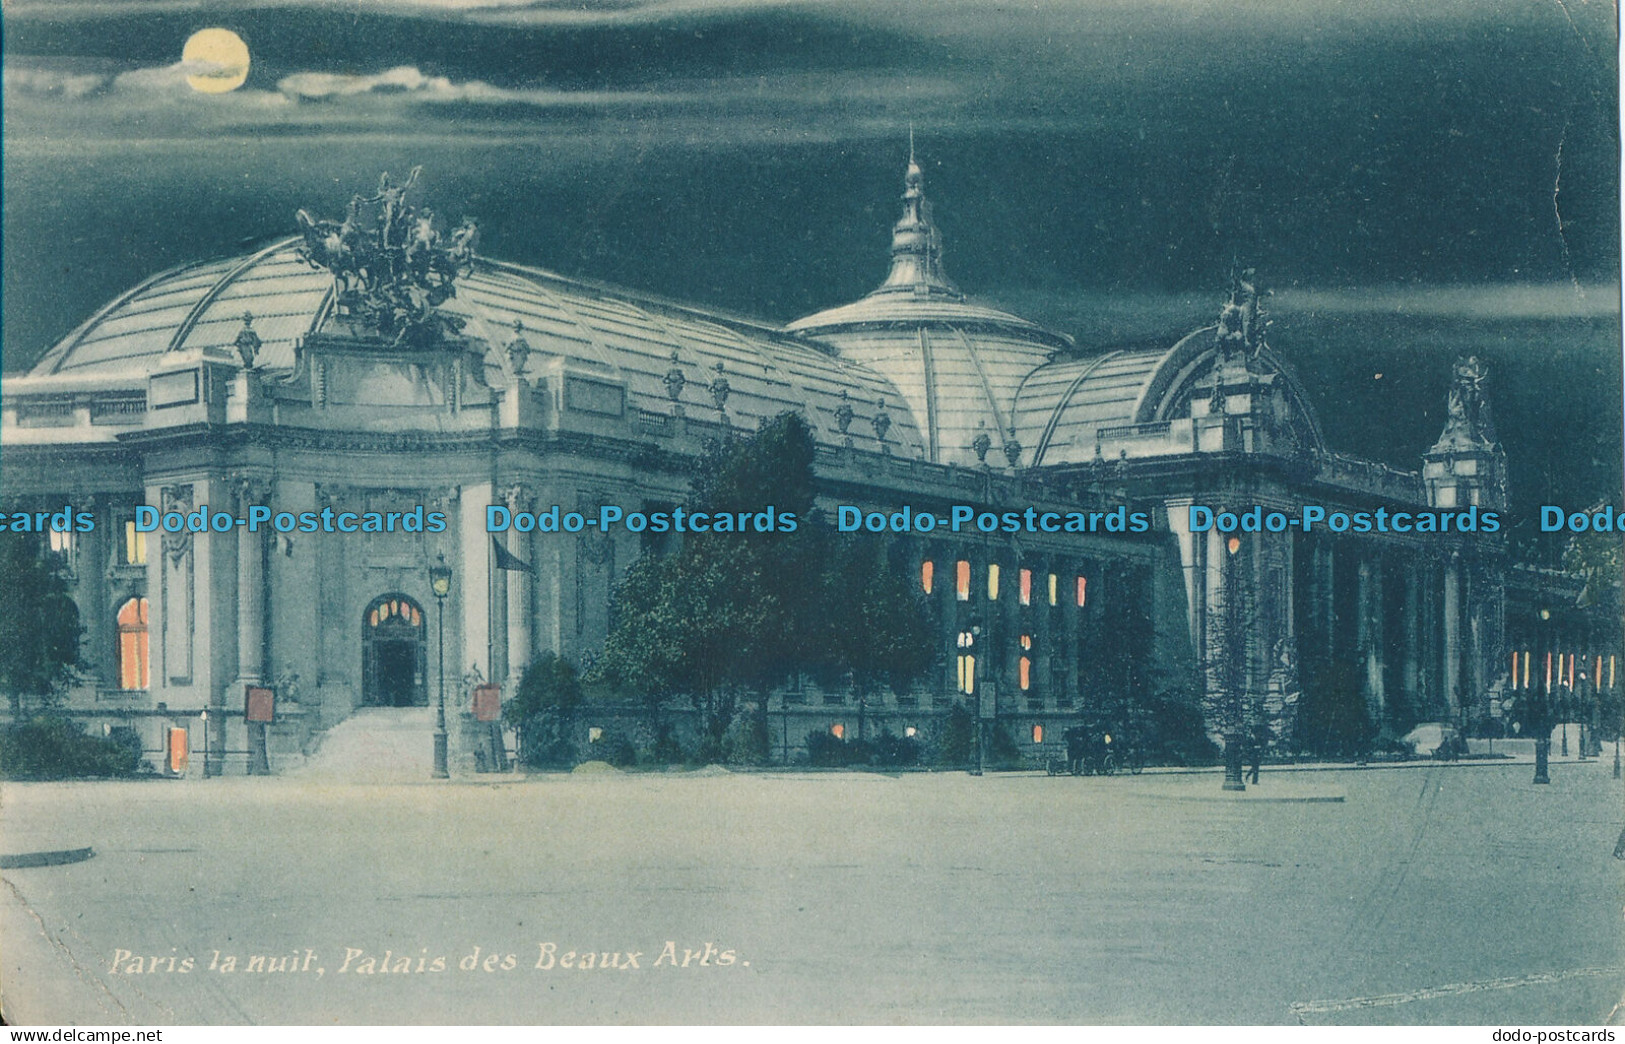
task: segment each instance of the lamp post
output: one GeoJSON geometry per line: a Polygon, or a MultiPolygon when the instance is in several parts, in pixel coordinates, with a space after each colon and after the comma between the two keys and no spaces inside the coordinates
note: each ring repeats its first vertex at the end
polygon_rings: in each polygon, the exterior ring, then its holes
{"type": "Polygon", "coordinates": [[[432,777],[436,779],[448,779],[447,749],[448,743],[445,712],[444,638],[444,605],[451,588],[452,570],[445,563],[445,558],[442,552],[438,557],[438,564],[429,568],[430,588],[437,601],[438,657],[437,710],[435,729],[433,736],[433,762],[432,777]]]}
{"type": "Polygon", "coordinates": [[[1232,535],[1226,542],[1227,556],[1225,560],[1223,673],[1227,706],[1224,751],[1224,778],[1222,788],[1227,791],[1244,791],[1246,787],[1243,774],[1242,729],[1242,688],[1245,676],[1244,652],[1245,646],[1242,630],[1238,563],[1236,557],[1241,547],[1241,539],[1232,535]]]}
{"type": "Polygon", "coordinates": [[[1541,607],[1539,614],[1541,623],[1540,634],[1544,657],[1545,672],[1541,675],[1541,685],[1537,691],[1539,703],[1532,709],[1530,725],[1535,729],[1535,766],[1533,784],[1549,784],[1548,762],[1549,758],[1551,714],[1552,702],[1550,688],[1551,674],[1550,609],[1541,607]]]}

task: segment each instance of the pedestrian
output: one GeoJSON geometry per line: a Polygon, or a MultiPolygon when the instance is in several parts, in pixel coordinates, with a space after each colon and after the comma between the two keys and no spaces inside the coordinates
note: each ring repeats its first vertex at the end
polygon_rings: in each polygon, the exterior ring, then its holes
{"type": "Polygon", "coordinates": [[[1259,781],[1266,740],[1261,730],[1255,731],[1251,745],[1250,768],[1247,781],[1256,785],[1259,781]]]}
{"type": "Polygon", "coordinates": [[[1065,737],[1067,749],[1068,770],[1073,776],[1081,775],[1084,754],[1083,749],[1083,729],[1075,726],[1066,730],[1065,737]]]}

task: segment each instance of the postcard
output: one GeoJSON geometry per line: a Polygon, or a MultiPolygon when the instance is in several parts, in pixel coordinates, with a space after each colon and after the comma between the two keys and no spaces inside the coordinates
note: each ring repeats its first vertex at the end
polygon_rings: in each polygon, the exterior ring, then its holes
{"type": "Polygon", "coordinates": [[[675,0],[16,0],[5,5],[0,681],[0,1011],[8,1025],[561,1025],[606,1024],[1566,1025],[1602,1034],[1625,993],[1622,874],[1622,425],[1617,17],[1599,3],[1285,3],[675,0]]]}

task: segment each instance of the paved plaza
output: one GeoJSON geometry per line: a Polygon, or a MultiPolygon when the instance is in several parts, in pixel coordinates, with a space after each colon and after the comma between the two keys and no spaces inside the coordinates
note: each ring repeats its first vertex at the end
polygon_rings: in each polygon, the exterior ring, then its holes
{"type": "Polygon", "coordinates": [[[1596,1024],[1610,1017],[1625,988],[1624,863],[1612,858],[1625,813],[1609,763],[1554,764],[1552,786],[1532,787],[1528,764],[1469,764],[1266,775],[1245,801],[1224,800],[1215,774],[1070,779],[1028,774],[693,773],[550,776],[486,783],[351,785],[284,779],[6,785],[0,793],[0,850],[9,855],[93,846],[94,857],[73,864],[5,870],[1,905],[6,1015],[11,1022],[256,1023],[976,1022],[1596,1024]]]}

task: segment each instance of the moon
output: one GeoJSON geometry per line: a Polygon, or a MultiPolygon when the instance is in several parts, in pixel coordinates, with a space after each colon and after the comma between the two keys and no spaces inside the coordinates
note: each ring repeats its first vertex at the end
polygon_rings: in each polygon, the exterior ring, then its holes
{"type": "Polygon", "coordinates": [[[195,33],[185,42],[181,61],[185,67],[200,69],[186,76],[187,83],[194,90],[202,93],[217,94],[234,90],[246,81],[250,65],[249,51],[243,40],[235,33],[225,28],[206,28],[195,33]]]}

